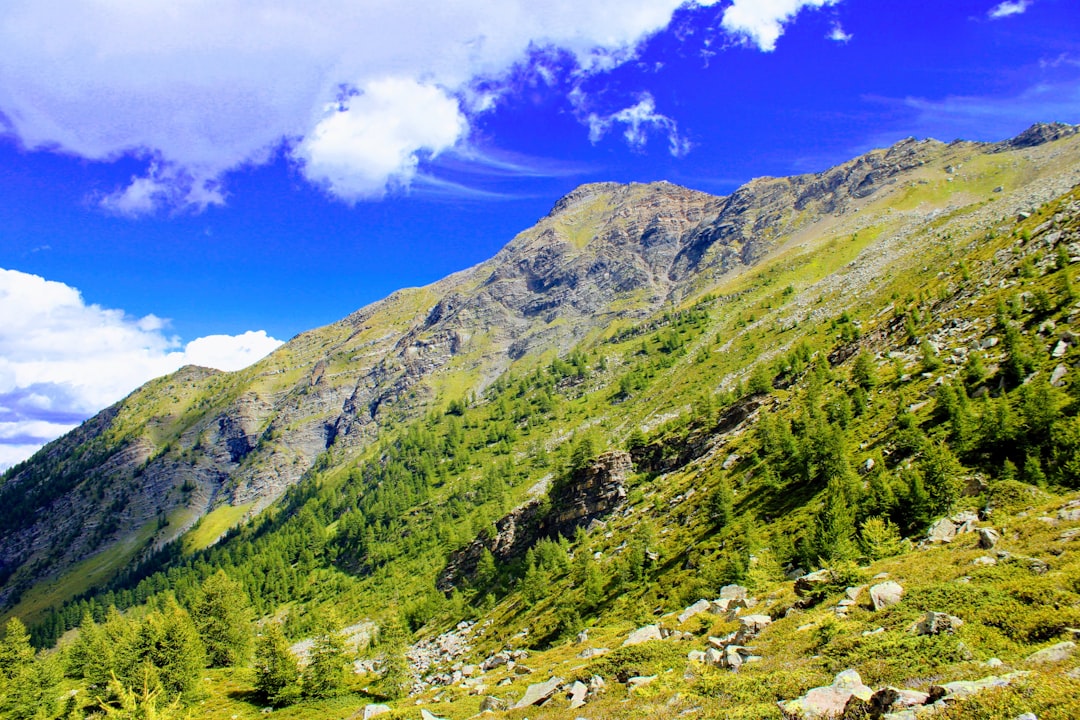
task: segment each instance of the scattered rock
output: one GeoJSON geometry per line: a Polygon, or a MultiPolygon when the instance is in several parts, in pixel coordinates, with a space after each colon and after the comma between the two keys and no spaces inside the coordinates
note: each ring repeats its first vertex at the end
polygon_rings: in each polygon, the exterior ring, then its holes
{"type": "Polygon", "coordinates": [[[421,720],[445,720],[440,717],[435,715],[429,711],[425,709],[421,709],[421,720]]]}
{"type": "Polygon", "coordinates": [[[936,635],[944,633],[952,634],[964,623],[960,618],[944,613],[929,611],[923,620],[915,624],[911,629],[919,635],[936,635]]]}
{"type": "Polygon", "coordinates": [[[941,518],[932,524],[928,531],[926,540],[933,544],[942,544],[951,542],[955,537],[957,533],[957,526],[948,518],[941,518]]]}
{"type": "Polygon", "coordinates": [[[972,681],[954,681],[930,688],[930,698],[936,703],[941,702],[945,703],[949,701],[968,697],[988,688],[1003,687],[1008,686],[1014,680],[1027,674],[1023,672],[1015,672],[1004,676],[992,676],[972,681]]]}
{"type": "Polygon", "coordinates": [[[569,693],[570,709],[575,709],[581,707],[585,704],[588,691],[588,686],[579,681],[575,681],[571,687],[569,693]]]}
{"type": "Polygon", "coordinates": [[[972,561],[974,565],[981,566],[993,566],[997,564],[997,559],[991,556],[981,556],[976,558],[972,561]]]}
{"type": "Polygon", "coordinates": [[[829,569],[825,569],[804,575],[796,580],[794,586],[795,593],[800,597],[805,597],[825,588],[835,582],[836,578],[835,573],[829,569]]]}
{"type": "Polygon", "coordinates": [[[578,657],[582,659],[590,659],[610,652],[609,648],[587,648],[579,653],[578,657]]]}
{"type": "Polygon", "coordinates": [[[382,704],[368,704],[363,710],[363,714],[362,716],[363,720],[368,720],[379,715],[391,712],[391,708],[389,706],[382,704]]]}
{"type": "Polygon", "coordinates": [[[1056,387],[1061,387],[1065,384],[1064,379],[1068,372],[1068,368],[1062,364],[1058,364],[1051,373],[1050,384],[1056,387]]]}
{"type": "Polygon", "coordinates": [[[844,712],[846,705],[853,696],[863,701],[870,701],[875,691],[862,683],[861,678],[855,670],[845,670],[836,676],[832,685],[810,689],[803,697],[788,701],[780,701],[778,704],[784,717],[789,720],[813,720],[840,717],[844,712]]]}
{"type": "Polygon", "coordinates": [[[1076,647],[1076,643],[1069,641],[1065,641],[1043,649],[1034,653],[1027,658],[1027,662],[1035,664],[1058,663],[1071,657],[1075,651],[1076,647]]]}
{"type": "Polygon", "coordinates": [[[678,615],[678,621],[681,625],[696,615],[709,611],[712,605],[710,601],[704,599],[700,599],[688,607],[678,615]]]}
{"type": "Polygon", "coordinates": [[[558,689],[562,682],[562,678],[555,676],[544,682],[529,685],[523,697],[514,705],[512,709],[519,709],[535,705],[542,704],[551,698],[558,689]]]}
{"type": "Polygon", "coordinates": [[[721,588],[720,595],[720,599],[725,600],[746,600],[748,597],[748,592],[745,587],[737,585],[726,585],[721,588]]]}
{"type": "Polygon", "coordinates": [[[875,611],[883,609],[899,603],[902,598],[903,592],[903,587],[898,583],[892,580],[877,584],[870,588],[869,594],[875,611]]]}
{"type": "Polygon", "coordinates": [[[654,640],[663,640],[663,635],[658,624],[651,624],[642,627],[632,632],[623,643],[623,647],[635,645],[654,640]]]}
{"type": "Polygon", "coordinates": [[[979,528],[979,540],[978,544],[981,549],[992,549],[1000,539],[1000,534],[994,528],[979,528]]]}
{"type": "Polygon", "coordinates": [[[503,699],[491,696],[486,696],[482,701],[480,705],[480,712],[492,711],[499,712],[509,709],[509,703],[503,699]]]}
{"type": "Polygon", "coordinates": [[[627,688],[631,691],[655,681],[659,677],[656,675],[652,675],[650,676],[641,676],[631,677],[627,682],[627,688]]]}

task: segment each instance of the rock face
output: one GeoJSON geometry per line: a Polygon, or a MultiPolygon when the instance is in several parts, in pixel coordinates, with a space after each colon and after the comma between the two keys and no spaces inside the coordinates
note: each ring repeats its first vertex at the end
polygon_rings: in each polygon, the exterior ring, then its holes
{"type": "Polygon", "coordinates": [[[478,538],[468,545],[452,554],[437,581],[437,587],[444,592],[450,592],[461,579],[471,576],[486,548],[499,560],[504,562],[522,555],[542,537],[572,536],[575,529],[611,513],[622,506],[626,498],[625,480],[633,468],[629,454],[619,450],[600,455],[583,468],[575,472],[564,482],[555,483],[549,491],[549,512],[543,513],[541,500],[533,500],[495,522],[496,536],[478,538]]]}

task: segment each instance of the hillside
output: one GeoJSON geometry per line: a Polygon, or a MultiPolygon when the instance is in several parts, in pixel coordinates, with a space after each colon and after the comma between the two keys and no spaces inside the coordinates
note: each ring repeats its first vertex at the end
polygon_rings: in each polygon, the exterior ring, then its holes
{"type": "MultiPolygon", "coordinates": [[[[327,637],[327,626],[375,622],[382,642],[369,648],[334,699],[310,695],[274,715],[345,717],[391,693],[385,677],[411,641],[408,689],[439,717],[471,717],[488,697],[517,702],[528,687],[558,675],[552,694],[580,679],[589,704],[573,712],[561,698],[507,717],[701,716],[780,717],[780,705],[852,668],[874,688],[888,684],[919,690],[1006,672],[983,665],[990,658],[1028,672],[963,701],[953,693],[937,717],[1073,717],[1079,683],[1059,664],[1024,660],[1080,625],[1080,569],[1073,549],[1080,409],[1072,381],[1080,319],[1073,283],[1080,252],[1080,137],[1073,126],[1041,125],[999,144],[906,140],[816,175],[757,179],[724,198],[666,184],[582,186],[489,261],[424,288],[403,290],[334,324],[299,336],[251,369],[230,374],[189,367],[147,385],[5,474],[0,489],[0,598],[44,646],[115,605],[136,625],[170,613],[167,594],[196,615],[203,585],[219,568],[239,583],[263,629],[280,620],[289,640],[327,637]],[[950,542],[922,542],[944,516],[994,532],[994,548],[979,550],[980,533],[963,532],[950,542]],[[923,636],[907,628],[930,610],[960,617],[965,623],[923,636]],[[867,589],[893,578],[905,588],[900,602],[874,611],[867,589]],[[699,600],[740,600],[742,612],[677,617],[699,600]],[[619,648],[632,630],[655,624],[656,640],[586,657],[586,648],[619,648]],[[793,580],[821,567],[820,583],[793,580]]],[[[253,692],[250,669],[214,670],[202,692],[207,715],[257,717],[266,703],[253,692]]],[[[75,662],[70,687],[88,678],[75,662]]],[[[407,699],[393,713],[416,717],[407,699]]]]}

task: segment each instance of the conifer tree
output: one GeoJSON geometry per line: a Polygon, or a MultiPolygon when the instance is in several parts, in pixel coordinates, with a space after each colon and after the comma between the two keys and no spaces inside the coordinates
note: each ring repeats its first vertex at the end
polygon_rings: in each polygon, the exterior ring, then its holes
{"type": "Polygon", "coordinates": [[[60,672],[51,658],[36,656],[25,626],[18,617],[12,617],[5,626],[5,634],[0,646],[0,717],[22,720],[51,717],[56,703],[56,689],[60,679],[60,672]]]}
{"type": "Polygon", "coordinates": [[[734,516],[734,495],[729,478],[724,474],[710,499],[710,514],[719,529],[726,527],[732,520],[734,516]]]}
{"type": "Polygon", "coordinates": [[[223,570],[219,570],[205,580],[192,610],[192,618],[205,645],[207,657],[210,667],[242,666],[250,657],[252,642],[251,610],[247,595],[239,583],[229,578],[223,570]]]}
{"type": "Polygon", "coordinates": [[[832,562],[850,560],[856,558],[854,505],[844,479],[835,475],[829,481],[826,489],[824,505],[818,517],[816,532],[816,542],[817,550],[821,558],[832,562]]]}
{"type": "Polygon", "coordinates": [[[316,699],[335,697],[345,692],[348,664],[344,642],[330,621],[321,621],[310,652],[308,665],[303,670],[301,683],[302,693],[305,698],[316,699]]]}
{"type": "MultiPolygon", "coordinates": [[[[187,701],[199,696],[201,689],[201,671],[206,665],[205,649],[190,615],[179,606],[174,598],[168,597],[163,609],[149,614],[139,630],[138,644],[141,660],[156,669],[165,697],[170,698],[180,696],[187,701]]],[[[136,684],[129,680],[128,685],[136,684]]]]}
{"type": "Polygon", "coordinates": [[[379,643],[382,654],[382,676],[380,685],[382,693],[390,699],[398,699],[405,696],[409,692],[411,684],[408,662],[405,656],[406,636],[401,622],[396,619],[391,619],[385,623],[380,632],[379,643]]]}
{"type": "Polygon", "coordinates": [[[255,644],[255,687],[271,705],[278,707],[290,704],[297,699],[298,691],[299,671],[297,662],[290,650],[280,624],[276,623],[268,623],[263,629],[255,644]]]}

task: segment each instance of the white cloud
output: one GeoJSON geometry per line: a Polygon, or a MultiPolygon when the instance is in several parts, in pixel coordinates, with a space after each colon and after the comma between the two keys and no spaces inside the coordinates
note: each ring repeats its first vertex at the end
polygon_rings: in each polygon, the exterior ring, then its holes
{"type": "Polygon", "coordinates": [[[629,145],[638,150],[643,150],[647,143],[650,131],[659,131],[667,136],[671,155],[678,157],[686,154],[691,148],[690,142],[679,135],[677,124],[673,119],[657,112],[654,98],[648,93],[643,93],[637,103],[605,117],[592,112],[587,118],[590,142],[598,143],[616,122],[625,126],[623,136],[629,145]]]}
{"type": "Polygon", "coordinates": [[[725,9],[722,19],[722,25],[725,30],[754,44],[764,51],[773,51],[785,25],[792,21],[799,12],[805,7],[815,8],[834,4],[840,0],[734,0],[733,4],[725,9]]]}
{"type": "Polygon", "coordinates": [[[188,363],[235,371],[250,364],[282,344],[262,331],[233,336],[217,335],[196,339],[182,346],[178,338],[166,335],[167,322],[151,314],[138,319],[121,311],[86,303],[77,289],[30,274],[0,268],[0,468],[27,457],[41,445],[77,425],[82,420],[118,400],[149,379],[171,372],[188,363]]]}
{"type": "Polygon", "coordinates": [[[853,35],[845,32],[842,26],[838,23],[834,23],[828,36],[832,40],[843,44],[849,42],[853,37],[853,35]]]}
{"type": "Polygon", "coordinates": [[[467,122],[456,101],[439,88],[400,77],[372,82],[355,95],[329,107],[326,115],[293,153],[303,164],[305,174],[310,179],[325,186],[336,196],[348,200],[383,196],[389,179],[405,185],[415,176],[421,150],[434,155],[456,145],[467,130],[467,122]]]}
{"type": "MultiPolygon", "coordinates": [[[[599,72],[632,58],[641,41],[666,27],[684,0],[464,0],[452,3],[429,0],[324,0],[316,4],[297,0],[187,0],[181,3],[68,0],[62,6],[37,0],[6,0],[0,19],[0,115],[28,148],[54,150],[105,161],[132,154],[156,161],[150,172],[100,200],[113,213],[140,214],[171,206],[200,207],[223,200],[215,181],[237,167],[265,162],[284,145],[292,146],[312,179],[349,198],[376,195],[390,183],[409,181],[422,157],[468,137],[468,113],[490,109],[496,97],[482,94],[465,102],[478,79],[498,80],[537,49],[558,48],[570,54],[585,72],[599,72]],[[342,86],[365,91],[328,115],[323,108],[339,99],[342,86]],[[407,115],[419,108],[438,109],[438,117],[418,119],[407,115]],[[348,151],[335,161],[326,154],[337,147],[348,151]],[[392,140],[385,149],[374,146],[384,138],[392,140]]],[[[696,5],[713,5],[718,0],[697,0],[696,5]]]]}
{"type": "Polygon", "coordinates": [[[988,17],[992,19],[998,19],[1010,16],[1024,13],[1032,3],[1032,0],[1005,0],[988,11],[988,17]]]}

